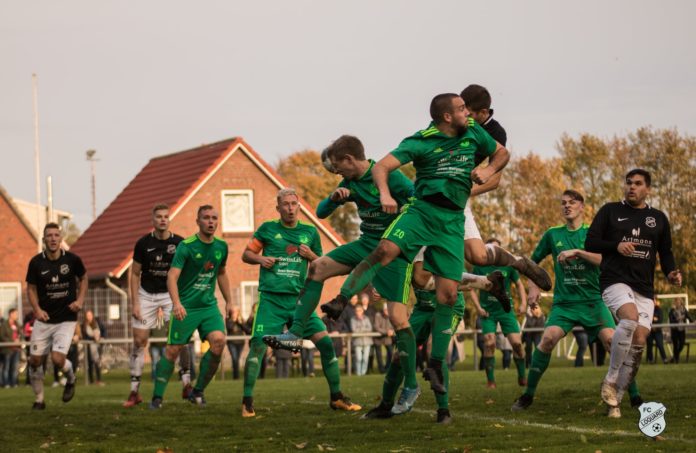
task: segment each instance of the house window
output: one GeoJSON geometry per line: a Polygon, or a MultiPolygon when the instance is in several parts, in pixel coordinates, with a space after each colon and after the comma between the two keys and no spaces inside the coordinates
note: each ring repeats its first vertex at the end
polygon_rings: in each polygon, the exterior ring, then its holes
{"type": "Polygon", "coordinates": [[[21,318],[22,308],[22,287],[20,282],[12,282],[6,283],[0,283],[0,317],[6,319],[10,309],[14,308],[18,309],[21,318]]]}
{"type": "Polygon", "coordinates": [[[253,194],[252,190],[224,190],[222,193],[222,232],[254,232],[254,211],[253,194]]]}
{"type": "Polygon", "coordinates": [[[258,301],[258,281],[248,281],[244,282],[241,282],[241,308],[240,308],[243,319],[248,319],[251,314],[251,309],[254,303],[258,301]]]}

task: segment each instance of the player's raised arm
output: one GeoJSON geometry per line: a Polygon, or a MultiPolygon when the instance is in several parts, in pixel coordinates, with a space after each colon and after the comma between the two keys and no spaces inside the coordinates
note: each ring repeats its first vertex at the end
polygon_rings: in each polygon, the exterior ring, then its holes
{"type": "Polygon", "coordinates": [[[401,162],[391,154],[388,154],[374,165],[372,172],[373,180],[380,193],[380,201],[384,212],[393,214],[397,212],[398,206],[389,189],[388,180],[389,174],[401,166],[401,162]]]}

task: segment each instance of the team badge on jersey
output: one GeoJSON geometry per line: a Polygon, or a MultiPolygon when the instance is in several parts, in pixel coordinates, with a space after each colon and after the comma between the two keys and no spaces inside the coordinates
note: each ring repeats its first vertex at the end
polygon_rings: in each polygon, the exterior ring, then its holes
{"type": "Polygon", "coordinates": [[[662,403],[656,402],[649,402],[641,405],[639,409],[640,413],[639,428],[642,433],[650,437],[655,437],[662,433],[666,426],[666,422],[665,418],[666,408],[662,403]]]}
{"type": "Polygon", "coordinates": [[[309,242],[309,238],[308,236],[303,234],[304,235],[300,235],[299,239],[300,243],[305,244],[307,244],[309,242]]]}
{"type": "Polygon", "coordinates": [[[68,265],[66,264],[62,264],[60,267],[60,273],[64,275],[66,275],[69,273],[70,269],[68,265]]]}
{"type": "Polygon", "coordinates": [[[176,245],[174,244],[169,244],[167,247],[167,253],[170,254],[174,254],[176,250],[176,245]]]}
{"type": "Polygon", "coordinates": [[[647,217],[645,222],[647,227],[654,228],[656,227],[656,219],[653,217],[647,217]]]}
{"type": "Polygon", "coordinates": [[[218,250],[216,251],[215,252],[215,257],[217,261],[221,260],[222,256],[222,252],[218,250]]]}

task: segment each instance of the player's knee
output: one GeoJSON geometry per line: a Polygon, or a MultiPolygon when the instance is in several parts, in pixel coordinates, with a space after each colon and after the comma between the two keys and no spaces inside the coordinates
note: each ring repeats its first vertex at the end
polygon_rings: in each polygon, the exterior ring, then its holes
{"type": "Polygon", "coordinates": [[[325,279],[324,275],[327,268],[327,264],[326,260],[320,258],[310,263],[308,269],[307,280],[323,281],[325,279]]]}
{"type": "Polygon", "coordinates": [[[43,360],[41,356],[37,356],[31,355],[28,361],[29,365],[33,368],[37,368],[41,365],[43,360]]]}
{"type": "Polygon", "coordinates": [[[51,357],[52,362],[58,369],[62,369],[65,365],[66,356],[63,354],[55,352],[52,352],[51,357]]]}
{"type": "Polygon", "coordinates": [[[148,339],[147,337],[142,337],[134,336],[134,346],[139,349],[143,349],[143,348],[147,347],[148,339]]]}
{"type": "Polygon", "coordinates": [[[178,357],[181,351],[183,346],[181,345],[167,345],[165,349],[165,353],[164,354],[166,358],[170,361],[175,361],[178,357]]]}
{"type": "Polygon", "coordinates": [[[388,241],[382,240],[378,245],[376,249],[371,253],[368,259],[371,263],[380,263],[383,265],[385,265],[392,261],[400,253],[400,249],[393,243],[388,241]]]}
{"type": "Polygon", "coordinates": [[[539,344],[538,349],[545,353],[549,353],[552,351],[556,344],[556,340],[552,337],[548,336],[543,336],[542,339],[539,344]]]}

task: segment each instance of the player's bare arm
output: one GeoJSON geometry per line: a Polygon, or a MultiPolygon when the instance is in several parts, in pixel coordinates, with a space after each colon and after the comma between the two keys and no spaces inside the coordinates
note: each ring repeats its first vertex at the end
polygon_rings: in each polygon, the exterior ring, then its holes
{"type": "Polygon", "coordinates": [[[179,320],[183,320],[186,315],[186,311],[181,303],[178,290],[177,282],[182,270],[175,267],[171,267],[167,274],[167,288],[172,300],[172,314],[179,320]]]}
{"type": "Polygon", "coordinates": [[[516,287],[517,291],[520,301],[519,306],[517,311],[519,315],[524,315],[527,310],[527,297],[525,289],[521,279],[516,282],[516,287]]]}
{"type": "Polygon", "coordinates": [[[479,316],[486,317],[490,316],[489,315],[489,314],[486,310],[481,307],[477,292],[475,290],[471,289],[470,291],[470,295],[473,303],[479,316]]]}
{"type": "Polygon", "coordinates": [[[497,172],[492,176],[483,184],[474,184],[470,193],[471,197],[477,196],[494,190],[498,187],[502,178],[502,172],[497,172]]]}
{"type": "Polygon", "coordinates": [[[557,260],[562,264],[568,264],[570,260],[578,259],[582,259],[588,262],[593,265],[598,266],[601,264],[601,254],[594,253],[588,252],[584,250],[578,249],[573,249],[569,250],[565,250],[558,254],[557,260]]]}
{"type": "Polygon", "coordinates": [[[388,184],[388,177],[390,173],[397,169],[402,165],[397,158],[390,154],[388,154],[374,165],[372,172],[373,181],[380,193],[380,201],[382,205],[382,210],[387,213],[394,214],[398,212],[398,205],[396,201],[392,196],[388,184]]]}
{"type": "Polygon", "coordinates": [[[218,279],[217,277],[218,286],[226,303],[225,314],[227,318],[232,318],[233,301],[231,296],[231,292],[229,280],[226,271],[226,266],[221,266],[218,270],[218,279]]]}
{"type": "Polygon", "coordinates": [[[247,247],[242,255],[242,261],[248,264],[259,265],[267,269],[271,269],[274,265],[276,261],[275,257],[264,256],[259,253],[254,251],[247,247]]]}
{"type": "Polygon", "coordinates": [[[319,258],[319,256],[311,250],[311,248],[305,244],[301,244],[298,249],[298,252],[300,256],[311,262],[319,258]]]}
{"type": "Polygon", "coordinates": [[[46,311],[42,310],[39,305],[38,298],[38,294],[36,285],[32,284],[28,284],[27,289],[30,303],[33,311],[37,319],[43,322],[49,321],[49,316],[46,311]]]}
{"type": "Polygon", "coordinates": [[[668,281],[673,285],[680,287],[682,286],[682,275],[680,270],[676,269],[676,270],[671,271],[667,276],[668,281]]]}
{"type": "Polygon", "coordinates": [[[498,142],[495,152],[489,156],[489,165],[483,168],[480,166],[474,169],[471,174],[472,181],[477,184],[484,184],[496,173],[500,172],[508,163],[510,156],[509,151],[498,142]]]}
{"type": "Polygon", "coordinates": [[[142,264],[133,260],[129,274],[129,288],[132,313],[134,318],[141,321],[139,293],[140,281],[142,269],[142,264]]]}
{"type": "Polygon", "coordinates": [[[84,299],[87,292],[88,286],[88,279],[86,274],[81,277],[77,278],[79,286],[76,300],[69,305],[69,309],[74,312],[79,312],[82,308],[84,304],[84,299]]]}

